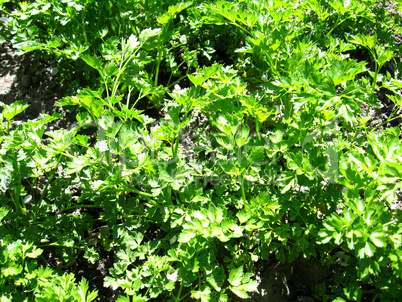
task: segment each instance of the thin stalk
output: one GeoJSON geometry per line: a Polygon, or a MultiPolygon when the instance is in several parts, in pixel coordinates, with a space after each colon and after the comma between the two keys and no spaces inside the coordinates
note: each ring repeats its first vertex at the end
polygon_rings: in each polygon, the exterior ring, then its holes
{"type": "Polygon", "coordinates": [[[181,296],[182,289],[183,287],[183,283],[181,283],[177,297],[174,298],[175,301],[178,302],[182,301],[185,297],[186,298],[190,293],[191,292],[186,293],[183,297],[179,297],[181,296]]]}
{"type": "Polygon", "coordinates": [[[102,208],[102,207],[94,205],[75,205],[60,211],[59,213],[61,213],[72,210],[80,208],[102,208]]]}
{"type": "Polygon", "coordinates": [[[189,295],[190,295],[191,292],[187,292],[183,297],[179,298],[178,302],[182,301],[183,300],[189,295]]]}
{"type": "MultiPolygon", "coordinates": [[[[244,180],[243,173],[239,174],[240,180],[242,198],[245,203],[246,199],[247,201],[245,191],[244,180]]],[[[241,164],[242,159],[241,156],[241,148],[238,148],[237,152],[237,160],[239,164],[240,166],[241,164]]],[[[235,142],[235,138],[233,138],[234,140],[235,142]]]]}
{"type": "Polygon", "coordinates": [[[159,53],[158,55],[156,68],[155,77],[154,85],[157,86],[159,73],[161,60],[160,61],[159,53]]]}
{"type": "MultiPolygon", "coordinates": [[[[121,62],[120,60],[119,72],[116,78],[114,83],[112,92],[112,96],[115,96],[115,92],[117,91],[118,81],[120,76],[122,72],[122,70],[124,59],[124,53],[122,50],[121,59],[120,57],[121,62]]],[[[124,40],[122,40],[122,45],[124,42],[124,40]]],[[[123,45],[122,46],[123,48],[123,45]]]]}
{"type": "Polygon", "coordinates": [[[186,75],[182,77],[174,82],[168,85],[167,88],[170,88],[175,85],[179,82],[186,78],[187,78],[188,75],[186,73],[186,75]]]}
{"type": "Polygon", "coordinates": [[[247,199],[246,198],[245,192],[244,179],[242,175],[240,175],[241,181],[241,188],[242,198],[245,203],[247,199]]]}
{"type": "Polygon", "coordinates": [[[8,12],[7,11],[2,9],[1,12],[7,14],[8,16],[12,16],[12,14],[8,12]]]}
{"type": "Polygon", "coordinates": [[[256,129],[257,135],[259,140],[261,140],[260,129],[260,124],[256,118],[256,129]]]}
{"type": "Polygon", "coordinates": [[[276,76],[280,77],[280,73],[278,72],[276,64],[275,65],[271,57],[271,54],[266,51],[263,52],[266,53],[266,58],[268,62],[268,64],[269,66],[276,76]]]}
{"type": "MultiPolygon", "coordinates": [[[[170,87],[170,84],[173,74],[172,72],[169,77],[169,79],[166,86],[169,87],[170,87]]],[[[178,69],[185,63],[187,62],[185,61],[184,61],[177,66],[178,69]]],[[[188,70],[187,68],[186,76],[184,77],[187,77],[188,73],[189,68],[188,70]]],[[[170,49],[169,50],[169,51],[173,49],[174,48],[170,49]]]]}
{"type": "Polygon", "coordinates": [[[106,79],[106,78],[103,73],[103,72],[101,73],[102,77],[106,90],[107,97],[110,97],[109,92],[108,85],[106,79]]]}
{"type": "Polygon", "coordinates": [[[393,117],[394,115],[397,111],[393,111],[386,121],[377,126],[372,130],[370,131],[372,132],[376,131],[378,128],[394,120],[402,117],[402,115],[396,116],[398,117],[393,117]]]}
{"type": "Polygon", "coordinates": [[[62,154],[60,154],[60,155],[57,162],[52,174],[51,175],[40,197],[39,202],[41,202],[43,200],[44,196],[46,193],[49,186],[49,185],[53,179],[53,178],[58,167],[60,163],[62,158],[62,154]]]}
{"type": "Polygon", "coordinates": [[[84,14],[85,16],[84,12],[81,16],[81,20],[82,24],[81,26],[83,31],[84,38],[86,43],[88,43],[87,33],[84,25],[85,23],[84,14]]]}
{"type": "Polygon", "coordinates": [[[183,284],[182,282],[179,289],[178,296],[176,296],[180,299],[181,294],[183,286],[183,284]]]}
{"type": "Polygon", "coordinates": [[[143,91],[141,88],[140,93],[137,99],[131,107],[131,109],[133,109],[140,99],[141,99],[147,95],[148,94],[142,95],[142,91],[143,91]]]}
{"type": "Polygon", "coordinates": [[[20,182],[17,186],[16,184],[14,191],[16,199],[15,202],[15,206],[18,207],[19,211],[24,212],[25,208],[25,206],[23,202],[21,202],[21,185],[21,180],[20,178],[20,182]]]}
{"type": "Polygon", "coordinates": [[[58,243],[55,242],[53,243],[41,245],[38,245],[39,248],[55,246],[58,247],[71,248],[80,250],[85,251],[87,251],[83,248],[79,247],[75,245],[71,247],[63,245],[58,244],[58,243]]]}
{"type": "MultiPolygon", "coordinates": [[[[353,17],[353,15],[351,16],[349,16],[339,23],[338,24],[337,21],[338,22],[339,18],[338,16],[336,24],[325,36],[326,38],[331,32],[332,34],[332,31],[344,22],[353,17]]],[[[370,20],[370,19],[363,15],[359,15],[359,17],[370,20]]]]}
{"type": "Polygon", "coordinates": [[[179,129],[179,132],[174,145],[172,145],[173,149],[172,148],[173,154],[173,160],[175,160],[177,156],[179,146],[180,142],[182,129],[179,129]]]}
{"type": "MultiPolygon", "coordinates": [[[[131,95],[131,93],[134,88],[131,86],[129,88],[129,93],[128,93],[126,105],[127,109],[129,108],[129,102],[131,95]]],[[[141,96],[141,91],[140,94],[141,96]]]]}
{"type": "Polygon", "coordinates": [[[157,272],[157,274],[153,275],[152,279],[151,280],[150,284],[145,294],[146,297],[148,293],[152,286],[154,281],[159,274],[161,272],[157,272]]]}
{"type": "MultiPolygon", "coordinates": [[[[14,198],[12,193],[10,195],[14,204],[17,215],[18,215],[22,212],[23,214],[25,211],[25,206],[22,202],[21,204],[21,191],[22,183],[21,185],[22,180],[22,176],[21,175],[17,175],[13,191],[14,191],[14,198]]],[[[18,171],[19,170],[18,163],[15,159],[13,162],[13,167],[15,171],[18,171]]],[[[18,221],[17,224],[18,226],[18,221]]]]}
{"type": "Polygon", "coordinates": [[[231,24],[237,27],[242,31],[246,32],[246,34],[251,36],[251,32],[245,28],[238,24],[234,21],[229,20],[231,19],[228,20],[231,21],[231,24]]]}
{"type": "Polygon", "coordinates": [[[119,72],[115,80],[114,86],[113,87],[112,96],[115,96],[116,94],[119,83],[119,79],[126,67],[129,62],[137,52],[140,48],[142,46],[140,46],[133,52],[125,62],[123,66],[124,59],[124,55],[126,55],[122,52],[120,65],[119,68],[119,72]]]}
{"type": "Polygon", "coordinates": [[[336,25],[333,27],[332,28],[325,36],[324,38],[325,38],[331,33],[332,33],[333,30],[346,20],[347,20],[347,18],[338,24],[339,20],[339,16],[340,16],[338,12],[337,17],[337,19],[335,23],[336,25]]]}
{"type": "Polygon", "coordinates": [[[102,192],[108,193],[121,192],[132,192],[137,194],[143,197],[149,198],[153,197],[153,195],[145,192],[139,191],[138,189],[131,187],[130,187],[123,185],[123,187],[122,189],[116,188],[108,190],[103,190],[102,192]]]}
{"type": "Polygon", "coordinates": [[[375,62],[375,72],[373,80],[373,88],[376,89],[377,89],[377,80],[379,71],[379,67],[377,62],[375,62]]]}
{"type": "Polygon", "coordinates": [[[172,189],[170,185],[166,188],[165,193],[165,200],[171,205],[173,205],[172,199],[171,197],[172,193],[172,189]]]}

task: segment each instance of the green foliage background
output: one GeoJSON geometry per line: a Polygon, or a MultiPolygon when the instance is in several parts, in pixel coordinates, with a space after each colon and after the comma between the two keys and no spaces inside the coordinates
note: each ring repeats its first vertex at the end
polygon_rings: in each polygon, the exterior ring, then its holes
{"type": "Polygon", "coordinates": [[[81,256],[95,263],[103,252],[114,252],[114,263],[103,285],[121,293],[117,301],[229,301],[231,297],[246,298],[259,287],[254,277],[258,262],[292,262],[298,259],[316,257],[329,267],[343,263],[342,276],[315,294],[319,301],[359,301],[365,298],[396,302],[401,291],[401,211],[395,206],[402,184],[401,127],[384,127],[397,120],[402,103],[400,65],[401,50],[393,34],[402,34],[401,20],[384,9],[385,2],[336,0],[282,1],[122,1],[64,0],[14,1],[1,0],[1,42],[9,41],[18,53],[34,52],[39,59],[56,59],[61,80],[75,87],[75,92],[59,100],[56,105],[75,109],[76,123],[72,129],[48,130],[47,125],[62,117],[58,114],[48,115],[16,125],[12,120],[29,106],[18,101],[2,105],[0,148],[0,301],[93,301],[97,296],[84,277],[79,282],[69,269],[81,256]],[[393,111],[382,125],[371,127],[370,108],[381,108],[380,91],[385,92],[393,111]],[[193,146],[189,150],[181,142],[191,126],[193,146]],[[200,127],[192,126],[198,116],[206,116],[206,122],[200,127]]]}

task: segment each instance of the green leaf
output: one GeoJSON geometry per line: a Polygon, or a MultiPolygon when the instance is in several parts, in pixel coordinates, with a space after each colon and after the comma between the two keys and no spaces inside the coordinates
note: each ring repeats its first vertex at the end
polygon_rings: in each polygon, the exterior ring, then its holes
{"type": "Polygon", "coordinates": [[[93,291],[93,292],[88,291],[89,287],[87,280],[84,278],[82,278],[79,284],[78,290],[76,295],[77,295],[80,302],[90,302],[94,300],[97,296],[97,291],[93,291]]]}
{"type": "Polygon", "coordinates": [[[220,130],[229,136],[234,136],[236,133],[238,129],[239,123],[236,119],[229,115],[222,116],[221,114],[216,121],[216,125],[218,128],[220,130]]]}
{"type": "Polygon", "coordinates": [[[75,160],[67,163],[67,167],[65,173],[68,175],[72,175],[70,174],[76,173],[80,171],[84,168],[91,165],[92,163],[90,160],[83,157],[78,157],[80,158],[73,159],[75,160]]]}
{"type": "Polygon", "coordinates": [[[207,80],[207,78],[202,76],[195,76],[191,74],[189,74],[188,77],[193,84],[193,85],[198,86],[199,86],[207,80]]]}
{"type": "Polygon", "coordinates": [[[230,271],[229,278],[229,283],[233,286],[238,286],[241,284],[244,273],[243,270],[243,266],[241,266],[238,268],[230,271]]]}
{"type": "Polygon", "coordinates": [[[393,51],[386,49],[382,48],[381,46],[377,45],[376,48],[378,59],[378,64],[380,68],[388,61],[392,59],[393,57],[393,51]]]}
{"type": "MultiPolygon", "coordinates": [[[[137,38],[133,33],[126,41],[125,45],[123,47],[123,51],[128,50],[132,52],[137,48],[140,44],[137,39],[137,38]]],[[[145,34],[144,32],[143,39],[145,35],[146,37],[146,32],[145,34]]],[[[140,38],[141,40],[141,35],[140,38]]],[[[142,42],[143,43],[146,41],[142,42]]]]}
{"type": "Polygon", "coordinates": [[[378,247],[385,247],[387,244],[387,237],[386,233],[379,231],[378,231],[370,234],[370,238],[373,243],[378,247]]]}
{"type": "Polygon", "coordinates": [[[6,277],[19,275],[22,271],[22,267],[18,266],[10,266],[2,269],[2,274],[6,277]]]}
{"type": "Polygon", "coordinates": [[[296,186],[297,182],[297,175],[293,172],[286,171],[282,173],[278,179],[279,182],[282,187],[281,192],[282,194],[288,191],[295,186],[296,186]]]}
{"type": "MultiPolygon", "coordinates": [[[[152,38],[156,36],[161,32],[161,28],[157,28],[153,29],[149,28],[147,29],[146,29],[141,32],[139,37],[139,41],[143,44],[150,40],[152,38]]],[[[138,45],[138,42],[137,44],[133,42],[134,43],[129,42],[131,43],[129,44],[138,45]]]]}
{"type": "Polygon", "coordinates": [[[178,242],[184,243],[188,242],[193,238],[197,236],[197,233],[191,230],[185,229],[180,234],[178,238],[178,242]]]}
{"type": "Polygon", "coordinates": [[[376,34],[373,36],[371,36],[359,34],[358,35],[352,36],[352,38],[349,42],[363,46],[370,49],[374,49],[377,41],[377,37],[376,34]]]}
{"type": "Polygon", "coordinates": [[[342,104],[337,108],[338,110],[337,116],[343,117],[346,121],[353,125],[353,123],[355,120],[356,110],[355,105],[354,105],[350,103],[349,104],[345,103],[343,104],[342,104]]]}
{"type": "Polygon", "coordinates": [[[43,252],[43,250],[39,248],[33,247],[31,252],[27,253],[26,256],[30,258],[34,258],[34,259],[40,256],[43,252]]]}
{"type": "Polygon", "coordinates": [[[270,141],[274,143],[274,144],[278,144],[279,143],[283,140],[284,134],[284,132],[278,129],[277,129],[274,134],[269,135],[269,137],[270,141]]]}
{"type": "Polygon", "coordinates": [[[255,212],[251,210],[239,210],[236,215],[240,222],[240,224],[242,224],[244,223],[252,217],[255,212]]]}
{"type": "Polygon", "coordinates": [[[212,271],[211,273],[207,272],[205,272],[207,282],[217,291],[220,292],[222,289],[222,287],[226,279],[225,270],[223,267],[224,266],[216,266],[212,271]]]}
{"type": "Polygon", "coordinates": [[[9,105],[5,105],[1,103],[0,102],[0,106],[4,108],[2,115],[3,117],[10,121],[11,120],[17,115],[22,112],[27,108],[29,107],[29,105],[20,101],[16,101],[9,105]]]}
{"type": "Polygon", "coordinates": [[[205,285],[202,285],[201,289],[196,291],[197,290],[192,290],[191,293],[192,297],[196,299],[200,299],[203,302],[208,302],[210,301],[210,297],[211,291],[210,287],[204,284],[205,285]]]}
{"type": "Polygon", "coordinates": [[[141,296],[143,295],[136,295],[132,297],[130,301],[133,302],[145,302],[150,300],[146,297],[141,296]]]}
{"type": "Polygon", "coordinates": [[[10,210],[4,207],[0,207],[0,223],[4,218],[5,217],[6,217],[10,210]]]}
{"type": "Polygon", "coordinates": [[[231,291],[239,297],[243,299],[245,299],[249,298],[249,296],[246,291],[246,290],[240,288],[230,287],[229,287],[231,291]]]}
{"type": "Polygon", "coordinates": [[[327,75],[332,79],[334,87],[340,84],[354,79],[356,75],[365,71],[366,70],[363,62],[358,63],[354,60],[336,60],[332,63],[331,68],[326,71],[327,75]]]}
{"type": "Polygon", "coordinates": [[[190,6],[191,4],[192,6],[193,1],[189,1],[187,2],[181,2],[178,4],[174,5],[170,5],[168,9],[164,14],[159,17],[158,16],[157,22],[162,24],[164,25],[168,25],[169,22],[175,17],[177,13],[179,13],[190,6]]]}
{"type": "Polygon", "coordinates": [[[235,139],[236,139],[236,143],[238,147],[241,147],[248,143],[249,139],[249,134],[250,130],[248,126],[243,124],[241,130],[237,133],[235,139]]]}
{"type": "Polygon", "coordinates": [[[258,166],[263,165],[268,163],[267,159],[265,155],[265,151],[264,147],[260,146],[247,146],[251,148],[247,148],[246,146],[245,151],[247,151],[251,149],[248,156],[247,155],[247,160],[249,161],[251,165],[258,166]]]}
{"type": "Polygon", "coordinates": [[[364,256],[371,257],[374,255],[374,254],[376,250],[375,246],[371,243],[369,242],[365,242],[363,248],[360,248],[358,251],[359,257],[362,259],[366,257],[364,256]]]}
{"type": "Polygon", "coordinates": [[[243,280],[243,285],[242,283],[241,288],[248,292],[253,292],[257,290],[258,286],[258,285],[257,281],[253,280],[250,280],[250,278],[251,274],[247,274],[247,277],[244,277],[243,280]]]}
{"type": "Polygon", "coordinates": [[[83,55],[79,57],[88,64],[88,65],[97,70],[98,70],[100,73],[103,67],[103,63],[101,59],[99,57],[95,56],[95,57],[88,55],[83,55]]]}
{"type": "Polygon", "coordinates": [[[226,136],[222,137],[216,137],[216,140],[218,144],[229,150],[232,150],[234,148],[234,144],[233,139],[229,136],[226,136]]]}

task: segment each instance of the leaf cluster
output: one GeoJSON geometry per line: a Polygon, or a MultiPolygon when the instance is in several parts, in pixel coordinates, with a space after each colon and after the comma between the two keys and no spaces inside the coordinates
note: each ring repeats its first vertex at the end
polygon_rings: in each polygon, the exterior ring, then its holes
{"type": "Polygon", "coordinates": [[[401,213],[397,206],[402,180],[401,127],[388,125],[400,119],[402,81],[396,67],[400,49],[384,38],[393,39],[390,32],[401,32],[400,20],[383,11],[374,1],[162,1],[142,1],[43,0],[13,3],[0,0],[4,36],[20,54],[34,50],[53,56],[71,77],[80,72],[88,79],[80,90],[59,100],[56,106],[68,106],[76,115],[76,125],[70,129],[49,130],[51,123],[60,118],[60,114],[44,115],[34,120],[15,123],[14,118],[29,107],[25,103],[0,104],[0,226],[0,293],[2,301],[92,301],[98,296],[86,279],[76,280],[74,269],[82,258],[95,264],[104,252],[112,253],[114,258],[103,285],[121,294],[117,301],[229,301],[233,295],[245,299],[259,288],[255,276],[261,262],[294,262],[301,258],[316,258],[341,271],[342,276],[320,291],[317,298],[324,301],[375,299],[396,300],[401,289],[401,213]],[[376,95],[386,89],[392,112],[380,126],[371,126],[370,108],[381,108],[382,102],[376,95]],[[364,49],[369,53],[363,59],[357,56],[364,49]]]}

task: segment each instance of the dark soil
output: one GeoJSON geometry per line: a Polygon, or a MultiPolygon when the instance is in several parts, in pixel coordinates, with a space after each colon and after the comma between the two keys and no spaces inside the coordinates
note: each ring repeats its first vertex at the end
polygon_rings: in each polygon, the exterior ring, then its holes
{"type": "Polygon", "coordinates": [[[57,75],[54,62],[43,62],[36,59],[33,53],[29,53],[23,56],[15,56],[10,46],[4,43],[0,48],[0,101],[6,104],[9,104],[15,101],[22,101],[30,105],[28,109],[15,117],[15,121],[24,121],[34,119],[38,117],[42,114],[47,114],[51,115],[56,112],[64,115],[52,124],[52,127],[61,128],[69,128],[75,123],[75,115],[65,111],[62,107],[54,107],[55,102],[65,96],[68,88],[68,83],[62,83],[57,75]]]}

